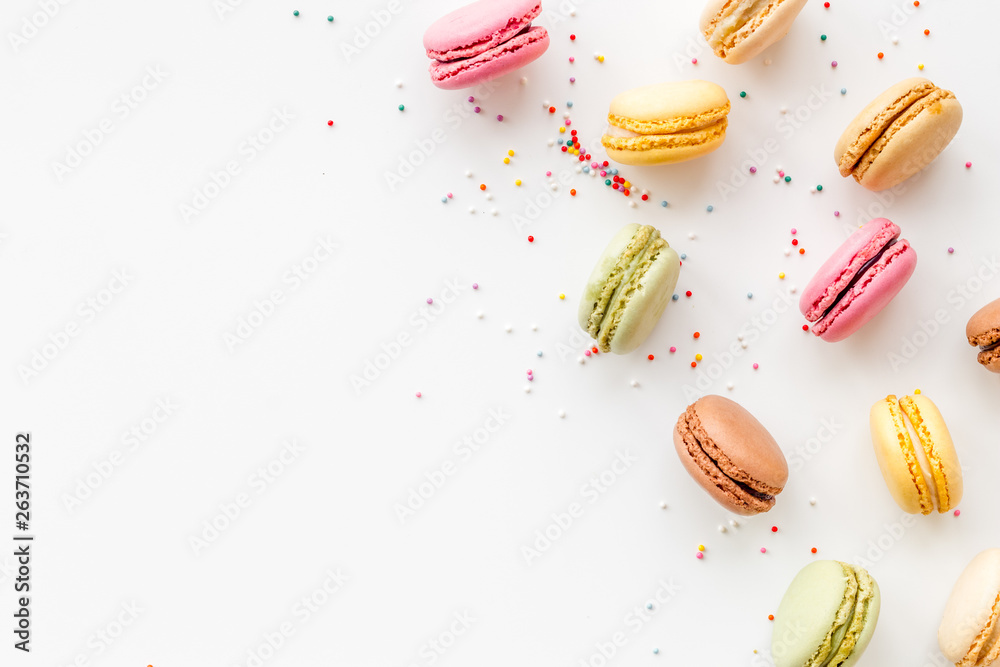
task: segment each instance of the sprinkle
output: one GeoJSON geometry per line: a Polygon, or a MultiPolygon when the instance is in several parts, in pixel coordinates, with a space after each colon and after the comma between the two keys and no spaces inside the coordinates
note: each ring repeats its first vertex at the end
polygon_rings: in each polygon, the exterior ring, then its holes
{"type": "Polygon", "coordinates": [[[398,110],[400,111],[404,111],[405,107],[403,104],[399,104],[398,106],[398,110]]]}
{"type": "Polygon", "coordinates": [[[809,501],[810,505],[814,506],[816,503],[817,502],[815,498],[810,498],[809,501]]]}
{"type": "Polygon", "coordinates": [[[605,60],[605,56],[603,55],[599,55],[597,58],[598,62],[603,63],[605,60]]]}
{"type": "Polygon", "coordinates": [[[824,2],[824,8],[827,8],[827,10],[830,6],[830,2],[824,2]]]}
{"type": "Polygon", "coordinates": [[[441,199],[442,203],[447,203],[448,199],[447,196],[442,196],[441,199]]]}
{"type": "Polygon", "coordinates": [[[327,21],[329,22],[333,22],[334,21],[334,17],[331,15],[327,17],[327,21]]]}
{"type": "MultiPolygon", "coordinates": [[[[660,202],[661,207],[666,207],[668,206],[668,202],[665,200],[664,200],[660,202]]],[[[967,166],[971,166],[971,163],[967,163],[967,166]]]]}
{"type": "Polygon", "coordinates": [[[710,213],[713,212],[714,208],[711,204],[706,207],[706,211],[710,213]]]}
{"type": "Polygon", "coordinates": [[[395,81],[395,85],[397,88],[401,88],[403,85],[403,81],[398,79],[395,81]]]}
{"type": "Polygon", "coordinates": [[[633,379],[630,382],[630,386],[634,388],[639,386],[637,380],[633,379]]]}
{"type": "Polygon", "coordinates": [[[479,188],[481,191],[485,191],[486,189],[486,185],[484,184],[480,184],[479,188]]]}
{"type": "Polygon", "coordinates": [[[748,292],[747,294],[747,298],[750,299],[754,298],[753,297],[753,293],[752,292],[748,292]]]}
{"type": "Polygon", "coordinates": [[[920,5],[920,4],[919,0],[914,0],[913,5],[915,7],[919,7],[920,5]]]}
{"type": "Polygon", "coordinates": [[[523,387],[525,393],[530,393],[531,391],[531,387],[527,385],[525,385],[524,388],[523,387]]]}
{"type": "Polygon", "coordinates": [[[759,364],[755,362],[752,367],[753,367],[754,370],[756,370],[759,368],[759,364]]]}
{"type": "Polygon", "coordinates": [[[472,285],[472,289],[477,290],[478,290],[478,283],[473,283],[472,285]]]}
{"type": "Polygon", "coordinates": [[[570,64],[571,63],[575,62],[575,58],[572,56],[570,56],[568,60],[569,60],[570,64]]]}
{"type": "Polygon", "coordinates": [[[961,511],[956,509],[953,514],[953,516],[957,517],[960,516],[961,512],[961,511]]]}
{"type": "Polygon", "coordinates": [[[705,551],[705,546],[701,544],[698,547],[698,551],[701,552],[705,551]]]}
{"type": "Polygon", "coordinates": [[[923,33],[925,36],[929,36],[930,32],[929,29],[925,29],[923,32],[923,33]]]}
{"type": "Polygon", "coordinates": [[[693,63],[691,64],[697,65],[698,61],[697,58],[692,58],[691,62],[693,63]]]}
{"type": "Polygon", "coordinates": [[[827,39],[827,35],[822,33],[820,37],[821,41],[826,41],[827,39]]]}
{"type": "Polygon", "coordinates": [[[798,251],[800,255],[804,255],[805,253],[805,249],[800,247],[798,251]]]}
{"type": "Polygon", "coordinates": [[[696,339],[700,338],[701,333],[696,331],[693,335],[693,338],[696,339]]]}
{"type": "Polygon", "coordinates": [[[659,649],[658,648],[654,648],[653,650],[653,654],[657,654],[659,653],[659,649]]]}
{"type": "Polygon", "coordinates": [[[509,157],[505,157],[503,160],[503,163],[506,164],[510,164],[510,159],[509,157]]]}
{"type": "Polygon", "coordinates": [[[703,359],[703,355],[700,354],[700,353],[695,355],[695,360],[698,361],[702,361],[703,359]]]}
{"type": "Polygon", "coordinates": [[[692,292],[690,291],[686,291],[685,294],[686,297],[690,297],[692,296],[692,292]]]}
{"type": "Polygon", "coordinates": [[[786,175],[785,177],[784,175],[784,181],[787,183],[791,182],[791,177],[786,175]]]}
{"type": "Polygon", "coordinates": [[[691,364],[690,364],[692,368],[696,368],[697,366],[697,362],[693,361],[692,360],[691,364]]]}
{"type": "MultiPolygon", "coordinates": [[[[797,233],[797,228],[791,228],[790,230],[790,234],[792,235],[796,235],[797,233]]],[[[793,242],[794,244],[794,241],[793,242]]]]}
{"type": "Polygon", "coordinates": [[[506,325],[505,326],[505,332],[510,333],[512,332],[512,325],[508,324],[506,325]]]}
{"type": "Polygon", "coordinates": [[[533,243],[534,239],[534,237],[529,235],[528,237],[528,241],[529,243],[533,243]]]}
{"type": "Polygon", "coordinates": [[[965,163],[966,168],[971,168],[972,164],[971,161],[969,161],[965,163]]]}
{"type": "Polygon", "coordinates": [[[776,533],[778,530],[777,526],[772,526],[771,528],[771,532],[774,533],[776,533]]]}
{"type": "Polygon", "coordinates": [[[544,355],[543,354],[541,350],[540,350],[536,352],[536,356],[540,357],[544,355]]]}
{"type": "Polygon", "coordinates": [[[846,87],[841,89],[841,94],[844,95],[846,95],[847,91],[846,87]]]}
{"type": "Polygon", "coordinates": [[[422,393],[418,391],[415,395],[417,399],[422,397],[422,393]]]}
{"type": "Polygon", "coordinates": [[[427,298],[426,301],[427,304],[433,304],[433,299],[431,298],[427,298]]]}
{"type": "Polygon", "coordinates": [[[947,250],[949,254],[953,254],[954,253],[954,249],[953,247],[949,247],[947,250]]]}
{"type": "Polygon", "coordinates": [[[740,524],[739,520],[731,519],[730,522],[729,522],[732,527],[738,527],[740,524]]]}
{"type": "Polygon", "coordinates": [[[300,13],[298,10],[294,10],[296,11],[293,11],[293,15],[297,17],[298,15],[299,17],[300,13]]]}
{"type": "Polygon", "coordinates": [[[741,98],[746,98],[747,94],[746,91],[741,91],[739,95],[740,95],[741,98]]]}
{"type": "Polygon", "coordinates": [[[918,388],[914,390],[914,394],[921,394],[921,390],[918,388]]]}
{"type": "Polygon", "coordinates": [[[473,103],[475,100],[474,96],[470,96],[466,99],[469,103],[473,103]]]}
{"type": "Polygon", "coordinates": [[[571,41],[575,41],[576,40],[576,36],[575,34],[571,34],[569,38],[570,38],[571,41]]]}
{"type": "Polygon", "coordinates": [[[757,172],[757,168],[755,166],[751,166],[749,170],[749,171],[751,174],[755,174],[757,172]]]}
{"type": "Polygon", "coordinates": [[[838,211],[834,211],[834,215],[835,217],[839,217],[840,216],[840,212],[838,211]]]}
{"type": "Polygon", "coordinates": [[[665,509],[667,508],[667,504],[666,501],[660,501],[659,505],[661,509],[665,509]]]}
{"type": "Polygon", "coordinates": [[[766,548],[762,547],[760,549],[760,553],[765,554],[766,552],[766,548]]]}
{"type": "Polygon", "coordinates": [[[793,239],[792,241],[792,245],[795,246],[797,246],[799,242],[798,239],[793,239]]]}
{"type": "Polygon", "coordinates": [[[571,84],[575,83],[576,80],[575,77],[571,77],[570,76],[569,81],[571,84]]]}
{"type": "Polygon", "coordinates": [[[556,110],[554,106],[549,106],[548,110],[550,114],[555,113],[556,110]]]}
{"type": "Polygon", "coordinates": [[[516,179],[515,181],[515,185],[517,186],[521,186],[522,182],[521,179],[516,179]]]}
{"type": "Polygon", "coordinates": [[[919,63],[917,67],[919,68],[917,69],[922,71],[924,69],[924,65],[923,63],[919,63]]]}
{"type": "Polygon", "coordinates": [[[879,52],[877,55],[878,59],[880,59],[880,60],[884,58],[884,54],[883,52],[879,52]]]}
{"type": "Polygon", "coordinates": [[[802,329],[804,332],[808,332],[809,330],[809,326],[807,325],[802,325],[802,329]]]}
{"type": "Polygon", "coordinates": [[[832,61],[831,63],[831,67],[834,68],[836,68],[838,65],[837,61],[832,61]]]}
{"type": "Polygon", "coordinates": [[[769,621],[773,621],[774,620],[774,616],[772,615],[768,615],[768,619],[769,621]]]}
{"type": "Polygon", "coordinates": [[[571,189],[570,192],[571,196],[576,196],[577,192],[576,189],[571,189]]]}
{"type": "Polygon", "coordinates": [[[725,525],[721,524],[717,526],[717,528],[720,533],[726,533],[727,529],[725,525]]]}
{"type": "Polygon", "coordinates": [[[780,272],[778,277],[783,280],[784,278],[785,280],[785,274],[784,272],[780,272]]]}
{"type": "Polygon", "coordinates": [[[332,120],[328,120],[328,126],[332,126],[334,125],[334,121],[332,120]]]}
{"type": "Polygon", "coordinates": [[[817,554],[817,548],[813,547],[812,549],[811,547],[811,553],[815,554],[816,552],[817,554]]]}
{"type": "Polygon", "coordinates": [[[504,119],[503,115],[497,115],[497,121],[502,122],[504,119]]]}
{"type": "Polygon", "coordinates": [[[697,552],[696,554],[696,558],[701,559],[705,558],[704,557],[704,554],[701,552],[697,552]]]}
{"type": "Polygon", "coordinates": [[[676,353],[676,348],[675,346],[671,346],[669,349],[669,352],[672,353],[676,353]]]}
{"type": "Polygon", "coordinates": [[[730,382],[727,383],[727,388],[728,390],[732,390],[734,387],[734,383],[730,381],[730,382]]]}

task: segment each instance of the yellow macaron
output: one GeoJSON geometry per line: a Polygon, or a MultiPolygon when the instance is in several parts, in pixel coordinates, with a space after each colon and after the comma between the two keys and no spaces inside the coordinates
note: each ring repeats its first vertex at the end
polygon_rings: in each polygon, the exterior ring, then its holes
{"type": "Polygon", "coordinates": [[[725,139],[730,102],[723,88],[714,83],[698,80],[654,84],[637,88],[619,94],[611,102],[608,117],[608,127],[602,138],[602,144],[613,161],[630,165],[649,165],[680,162],[707,154],[720,147],[725,139]]]}
{"type": "Polygon", "coordinates": [[[892,497],[903,510],[912,514],[929,514],[935,509],[940,513],[948,512],[960,502],[963,492],[962,471],[953,442],[941,413],[933,402],[921,394],[899,398],[891,394],[873,406],[870,413],[871,436],[877,460],[892,497]]]}

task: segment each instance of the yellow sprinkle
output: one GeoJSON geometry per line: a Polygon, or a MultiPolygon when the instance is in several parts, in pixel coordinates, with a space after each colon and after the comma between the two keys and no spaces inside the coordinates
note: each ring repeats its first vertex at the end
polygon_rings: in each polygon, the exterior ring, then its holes
{"type": "Polygon", "coordinates": [[[703,355],[699,354],[696,354],[695,357],[696,361],[700,361],[703,359],[703,355]]]}
{"type": "Polygon", "coordinates": [[[924,69],[924,65],[925,64],[921,63],[917,65],[919,70],[923,70],[924,69]]]}
{"type": "Polygon", "coordinates": [[[914,394],[921,394],[921,390],[918,388],[914,390],[914,394]]]}
{"type": "Polygon", "coordinates": [[[512,157],[513,156],[515,155],[515,152],[512,150],[508,150],[507,154],[512,157]]]}
{"type": "Polygon", "coordinates": [[[515,181],[515,185],[517,186],[521,186],[522,182],[521,179],[516,179],[515,181]]]}
{"type": "Polygon", "coordinates": [[[785,279],[785,274],[786,273],[783,272],[779,273],[779,279],[785,279]]]}
{"type": "Polygon", "coordinates": [[[504,164],[510,164],[510,159],[506,157],[503,160],[504,164]]]}
{"type": "Polygon", "coordinates": [[[602,63],[604,62],[605,58],[603,55],[599,55],[601,56],[598,56],[598,61],[602,63]]]}
{"type": "Polygon", "coordinates": [[[702,552],[705,551],[705,546],[703,545],[699,545],[698,548],[698,550],[702,552]]]}
{"type": "Polygon", "coordinates": [[[565,133],[565,127],[563,126],[564,127],[560,127],[559,130],[560,133],[565,133]]]}
{"type": "Polygon", "coordinates": [[[564,293],[560,293],[559,295],[559,299],[565,299],[565,295],[564,293]]]}

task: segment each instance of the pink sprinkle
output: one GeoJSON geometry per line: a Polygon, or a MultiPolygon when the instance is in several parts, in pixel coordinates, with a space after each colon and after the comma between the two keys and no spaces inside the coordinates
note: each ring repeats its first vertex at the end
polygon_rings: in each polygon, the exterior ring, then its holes
{"type": "Polygon", "coordinates": [[[760,550],[760,551],[762,554],[766,553],[766,548],[762,547],[760,550]]]}
{"type": "Polygon", "coordinates": [[[427,304],[431,304],[433,303],[433,299],[431,298],[427,298],[426,301],[427,304]]]}
{"type": "Polygon", "coordinates": [[[527,373],[528,375],[532,375],[533,373],[532,369],[527,369],[527,373]]]}
{"type": "Polygon", "coordinates": [[[450,191],[448,194],[447,192],[447,196],[449,199],[453,198],[453,195],[450,191]]]}
{"type": "Polygon", "coordinates": [[[792,227],[790,231],[792,235],[798,234],[797,233],[797,229],[792,227]]]}
{"type": "Polygon", "coordinates": [[[831,67],[836,68],[838,65],[837,61],[832,61],[831,63],[831,67]]]}
{"type": "Polygon", "coordinates": [[[479,113],[481,112],[481,108],[478,106],[477,106],[474,108],[474,112],[478,114],[479,113]]]}
{"type": "Polygon", "coordinates": [[[755,174],[757,172],[757,168],[755,166],[751,166],[749,170],[749,171],[751,174],[755,174]]]}
{"type": "Polygon", "coordinates": [[[672,346],[669,348],[669,352],[671,353],[675,353],[676,351],[676,347],[672,346]]]}
{"type": "Polygon", "coordinates": [[[552,172],[550,171],[546,171],[546,176],[549,177],[551,176],[552,172]]]}
{"type": "Polygon", "coordinates": [[[605,177],[607,174],[607,172],[603,170],[599,172],[601,177],[605,177]]]}
{"type": "Polygon", "coordinates": [[[534,380],[532,375],[528,375],[527,378],[529,382],[534,380]]]}
{"type": "Polygon", "coordinates": [[[753,369],[756,370],[759,368],[759,364],[755,362],[753,365],[753,369]]]}
{"type": "Polygon", "coordinates": [[[972,164],[971,161],[965,163],[966,168],[971,168],[972,164]]]}
{"type": "Polygon", "coordinates": [[[961,512],[961,511],[956,509],[953,514],[956,517],[960,516],[961,512]]]}
{"type": "Polygon", "coordinates": [[[497,121],[502,122],[504,118],[503,115],[497,115],[497,121]]]}
{"type": "Polygon", "coordinates": [[[569,126],[573,123],[572,122],[570,119],[566,119],[564,124],[568,127],[569,126]]]}
{"type": "Polygon", "coordinates": [[[472,287],[474,290],[478,290],[478,283],[474,283],[473,282],[472,287]]]}
{"type": "Polygon", "coordinates": [[[571,84],[575,83],[576,80],[575,77],[570,77],[569,81],[570,81],[571,84]]]}
{"type": "Polygon", "coordinates": [[[591,356],[591,352],[589,349],[584,351],[584,355],[588,357],[591,356]]]}
{"type": "Polygon", "coordinates": [[[571,56],[569,58],[569,62],[571,63],[575,62],[575,58],[571,56]]]}
{"type": "Polygon", "coordinates": [[[599,165],[596,161],[594,162],[592,162],[590,166],[595,169],[600,166],[599,165]]]}
{"type": "Polygon", "coordinates": [[[696,553],[696,558],[701,559],[705,558],[703,552],[700,552],[700,551],[696,553]]]}
{"type": "Polygon", "coordinates": [[[691,63],[696,65],[698,62],[697,58],[692,58],[692,59],[691,63]]]}
{"type": "Polygon", "coordinates": [[[780,170],[779,169],[778,173],[780,177],[784,177],[785,173],[784,171],[780,170]]]}
{"type": "Polygon", "coordinates": [[[422,393],[418,391],[415,395],[417,399],[422,397],[422,393]]]}
{"type": "Polygon", "coordinates": [[[473,103],[475,99],[474,96],[469,96],[468,98],[468,102],[471,103],[473,103]]]}
{"type": "Polygon", "coordinates": [[[835,217],[839,217],[840,216],[840,212],[838,211],[834,211],[834,215],[835,217]]]}

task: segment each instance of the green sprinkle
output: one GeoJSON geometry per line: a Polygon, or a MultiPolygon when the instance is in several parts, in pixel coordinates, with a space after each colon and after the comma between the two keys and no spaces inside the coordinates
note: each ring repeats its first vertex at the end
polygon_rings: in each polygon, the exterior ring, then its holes
{"type": "Polygon", "coordinates": [[[821,185],[817,185],[816,188],[817,191],[821,191],[823,190],[823,186],[821,185]]]}
{"type": "Polygon", "coordinates": [[[743,98],[744,98],[748,95],[747,94],[745,91],[741,91],[740,93],[740,97],[743,98]]]}
{"type": "Polygon", "coordinates": [[[820,37],[821,41],[825,41],[827,40],[827,36],[826,34],[822,34],[820,37]]]}
{"type": "Polygon", "coordinates": [[[403,104],[399,104],[401,105],[398,105],[398,110],[400,111],[404,111],[405,107],[403,104]]]}
{"type": "Polygon", "coordinates": [[[610,186],[612,182],[609,178],[608,180],[605,181],[605,185],[608,186],[610,186]]]}
{"type": "Polygon", "coordinates": [[[298,10],[294,10],[296,11],[293,11],[293,15],[297,17],[298,15],[299,17],[300,13],[298,10]]]}
{"type": "Polygon", "coordinates": [[[791,177],[789,176],[785,176],[784,179],[786,183],[789,183],[791,181],[791,177]]]}
{"type": "Polygon", "coordinates": [[[328,22],[332,22],[334,21],[334,17],[331,15],[327,17],[328,22]]]}

